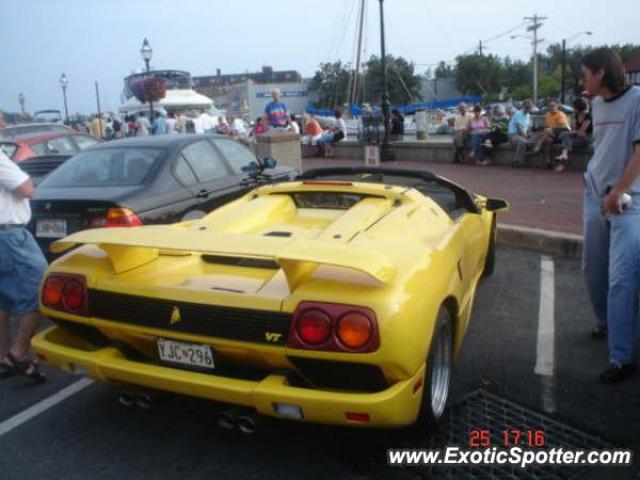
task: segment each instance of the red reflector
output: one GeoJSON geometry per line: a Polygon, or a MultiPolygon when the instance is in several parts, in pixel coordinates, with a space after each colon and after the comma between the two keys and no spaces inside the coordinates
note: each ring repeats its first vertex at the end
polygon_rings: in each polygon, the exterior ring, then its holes
{"type": "Polygon", "coordinates": [[[297,326],[298,333],[301,339],[305,342],[312,345],[317,345],[323,343],[329,338],[331,331],[331,320],[326,313],[318,309],[309,309],[303,313],[298,321],[297,326]]]}
{"type": "Polygon", "coordinates": [[[75,310],[79,310],[83,305],[85,301],[85,288],[79,281],[75,280],[70,280],[65,284],[63,291],[63,300],[65,305],[68,309],[75,310]]]}
{"type": "Polygon", "coordinates": [[[57,277],[49,277],[46,281],[44,285],[43,292],[43,303],[48,306],[54,306],[59,305],[62,299],[62,293],[64,282],[61,278],[57,277]]]}
{"type": "Polygon", "coordinates": [[[42,362],[46,362],[47,361],[47,357],[44,355],[39,353],[37,354],[36,355],[37,359],[42,362]]]}
{"type": "Polygon", "coordinates": [[[422,387],[423,383],[423,379],[421,376],[415,383],[413,387],[413,392],[414,394],[422,387]]]}
{"type": "Polygon", "coordinates": [[[365,413],[355,412],[347,412],[346,415],[347,420],[363,423],[368,423],[370,420],[369,414],[365,413]]]}

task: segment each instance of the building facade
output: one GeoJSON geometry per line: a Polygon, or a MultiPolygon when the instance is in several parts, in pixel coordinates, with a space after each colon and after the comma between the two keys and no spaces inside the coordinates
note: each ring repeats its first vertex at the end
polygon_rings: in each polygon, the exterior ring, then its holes
{"type": "Polygon", "coordinates": [[[640,49],[636,49],[631,55],[625,64],[625,68],[627,73],[627,83],[634,85],[640,85],[640,49]]]}
{"type": "Polygon", "coordinates": [[[286,105],[289,112],[298,115],[303,113],[309,101],[308,80],[302,80],[298,82],[276,83],[256,83],[251,80],[247,80],[242,83],[229,86],[224,89],[218,90],[218,94],[213,96],[214,103],[220,110],[226,110],[228,114],[241,117],[248,121],[252,121],[264,113],[265,107],[271,100],[271,91],[275,88],[280,89],[282,102],[286,105]]]}

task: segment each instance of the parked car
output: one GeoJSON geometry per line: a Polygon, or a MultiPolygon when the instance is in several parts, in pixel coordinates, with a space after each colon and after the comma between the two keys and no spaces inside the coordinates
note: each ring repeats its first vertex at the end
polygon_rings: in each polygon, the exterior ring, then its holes
{"type": "Polygon", "coordinates": [[[335,168],[307,171],[299,180],[261,187],[199,220],[167,226],[89,230],[66,237],[53,245],[55,252],[70,252],[49,266],[41,290],[41,311],[57,324],[36,336],[31,345],[44,360],[67,371],[81,371],[98,380],[156,389],[234,404],[246,413],[234,419],[233,408],[220,414],[219,423],[253,429],[250,409],[260,414],[299,421],[362,427],[394,428],[415,424],[428,429],[443,416],[449,392],[454,357],[460,350],[469,324],[479,278],[494,270],[497,212],[509,208],[504,200],[484,198],[429,172],[386,168],[335,168]]]}
{"type": "Polygon", "coordinates": [[[70,158],[70,155],[50,155],[44,156],[33,157],[22,161],[17,165],[29,175],[33,183],[37,186],[49,174],[56,169],[70,158]]]}
{"type": "Polygon", "coordinates": [[[87,228],[131,226],[170,223],[201,217],[216,208],[243,195],[258,184],[292,178],[299,173],[295,169],[287,167],[275,167],[269,163],[260,162],[247,147],[232,138],[207,135],[160,135],[156,136],[127,138],[98,144],[72,157],[41,182],[32,203],[32,219],[30,228],[44,252],[48,255],[50,243],[56,239],[87,228]]]}
{"type": "Polygon", "coordinates": [[[27,124],[21,124],[8,126],[0,130],[0,139],[6,139],[29,134],[56,132],[72,132],[73,130],[62,124],[54,123],[31,123],[27,124]]]}
{"type": "Polygon", "coordinates": [[[30,158],[38,156],[61,155],[72,155],[100,142],[100,140],[90,135],[75,132],[67,129],[65,132],[51,132],[21,135],[8,139],[4,139],[0,140],[0,149],[10,158],[17,163],[30,158]]]}

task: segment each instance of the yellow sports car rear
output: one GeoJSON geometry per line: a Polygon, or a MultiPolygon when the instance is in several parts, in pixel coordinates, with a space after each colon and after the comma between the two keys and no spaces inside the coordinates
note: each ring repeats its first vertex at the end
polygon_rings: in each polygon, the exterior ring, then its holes
{"type": "Polygon", "coordinates": [[[375,427],[398,427],[437,421],[443,414],[448,395],[452,363],[467,330],[478,280],[493,269],[497,211],[507,208],[505,201],[483,198],[431,173],[394,169],[344,168],[309,171],[297,181],[262,187],[198,220],[175,225],[87,230],[54,243],[55,252],[69,251],[50,266],[42,286],[41,309],[56,324],[33,339],[33,347],[45,361],[69,371],[81,371],[104,382],[162,390],[245,406],[265,415],[319,423],[375,427]]]}

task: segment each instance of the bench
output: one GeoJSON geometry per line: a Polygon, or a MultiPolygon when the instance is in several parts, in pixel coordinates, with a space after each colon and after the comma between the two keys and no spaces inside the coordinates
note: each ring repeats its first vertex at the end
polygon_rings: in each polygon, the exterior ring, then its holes
{"type": "MultiPolygon", "coordinates": [[[[453,159],[454,148],[452,138],[448,136],[431,136],[428,141],[412,141],[392,142],[392,148],[398,161],[408,161],[434,163],[451,163],[453,159]]],[[[356,141],[345,140],[334,145],[335,156],[341,159],[364,160],[364,144],[356,141]]],[[[510,142],[497,146],[492,153],[491,160],[492,164],[498,165],[511,166],[514,155],[514,150],[510,142]]],[[[584,150],[575,150],[570,155],[569,170],[584,171],[593,151],[591,147],[584,150]]],[[[524,167],[546,168],[542,154],[534,154],[528,150],[524,160],[524,167]]],[[[556,144],[553,148],[552,159],[560,153],[560,145],[556,144]]]]}

